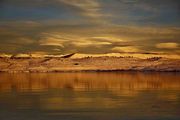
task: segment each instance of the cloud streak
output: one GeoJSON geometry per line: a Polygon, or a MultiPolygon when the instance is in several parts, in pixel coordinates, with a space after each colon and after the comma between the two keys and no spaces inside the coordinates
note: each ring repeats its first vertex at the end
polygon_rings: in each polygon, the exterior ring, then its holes
{"type": "Polygon", "coordinates": [[[111,49],[113,53],[114,52],[141,52],[143,51],[138,48],[139,47],[132,46],[129,46],[125,47],[115,47],[111,49]]]}
{"type": "Polygon", "coordinates": [[[95,18],[102,16],[101,12],[100,14],[100,9],[101,7],[99,3],[98,4],[97,0],[59,0],[59,1],[64,3],[73,7],[75,7],[81,10],[82,11],[81,13],[82,15],[90,17],[95,18]]]}
{"type": "Polygon", "coordinates": [[[176,49],[180,46],[179,45],[178,43],[160,43],[156,44],[156,47],[162,49],[176,49]]]}

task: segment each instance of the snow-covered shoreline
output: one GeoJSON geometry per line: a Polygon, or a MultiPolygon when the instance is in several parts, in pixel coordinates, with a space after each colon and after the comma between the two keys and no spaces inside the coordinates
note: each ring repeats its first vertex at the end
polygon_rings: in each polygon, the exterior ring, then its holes
{"type": "Polygon", "coordinates": [[[93,71],[97,72],[102,71],[154,71],[175,72],[180,72],[180,59],[172,59],[168,58],[158,57],[144,58],[146,59],[128,56],[126,57],[106,56],[103,56],[105,57],[93,57],[73,58],[27,58],[25,59],[21,58],[17,59],[5,58],[0,58],[0,72],[7,72],[11,73],[18,72],[46,72],[74,72],[89,71],[93,71]]]}

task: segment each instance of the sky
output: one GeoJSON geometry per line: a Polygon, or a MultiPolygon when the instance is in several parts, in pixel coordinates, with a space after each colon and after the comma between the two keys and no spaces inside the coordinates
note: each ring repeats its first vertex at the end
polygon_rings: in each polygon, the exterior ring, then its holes
{"type": "Polygon", "coordinates": [[[180,53],[180,0],[0,0],[0,53],[9,53],[13,54],[22,53],[33,53],[54,54],[79,53],[92,54],[120,52],[155,52],[176,53],[180,53]]]}

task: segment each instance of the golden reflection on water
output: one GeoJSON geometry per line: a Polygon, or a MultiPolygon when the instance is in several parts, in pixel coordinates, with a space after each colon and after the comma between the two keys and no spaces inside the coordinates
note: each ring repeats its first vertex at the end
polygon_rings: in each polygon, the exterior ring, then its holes
{"type": "Polygon", "coordinates": [[[38,73],[26,74],[22,73],[18,74],[13,74],[1,73],[0,76],[0,91],[3,92],[14,90],[19,91],[17,92],[39,91],[45,91],[49,89],[57,89],[64,88],[74,90],[94,90],[98,89],[109,90],[123,90],[121,89],[128,90],[149,89],[180,89],[180,79],[179,81],[180,75],[177,73],[135,73],[120,73],[116,72],[118,73],[47,73],[38,73]]]}
{"type": "MultiPolygon", "coordinates": [[[[34,110],[38,111],[39,119],[45,118],[46,119],[51,119],[43,115],[57,116],[62,119],[68,118],[67,116],[87,119],[91,116],[95,120],[97,116],[100,116],[99,119],[107,118],[108,120],[115,119],[115,120],[123,116],[130,118],[137,118],[133,116],[146,116],[150,117],[154,116],[157,117],[174,118],[178,118],[180,111],[179,107],[180,99],[180,75],[177,73],[153,73],[149,72],[145,73],[135,72],[107,72],[97,73],[93,72],[89,73],[81,72],[83,73],[20,73],[16,74],[0,73],[0,118],[6,114],[5,119],[12,113],[11,109],[15,109],[13,113],[18,114],[16,109],[20,110],[28,109],[30,115],[32,112],[32,120],[34,119],[34,110]],[[5,110],[6,112],[2,111],[5,110]]],[[[20,113],[19,116],[16,116],[18,120],[24,115],[20,113]]]]}

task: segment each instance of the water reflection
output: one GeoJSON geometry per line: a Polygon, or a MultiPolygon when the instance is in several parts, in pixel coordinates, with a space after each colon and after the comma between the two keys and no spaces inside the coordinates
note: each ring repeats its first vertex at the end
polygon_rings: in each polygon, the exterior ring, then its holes
{"type": "Polygon", "coordinates": [[[180,108],[178,107],[180,104],[180,75],[177,73],[150,73],[128,72],[113,72],[111,73],[43,73],[39,73],[27,74],[29,73],[13,74],[1,73],[0,76],[0,118],[7,119],[23,120],[24,118],[27,120],[33,120],[35,115],[39,119],[73,119],[82,120],[86,119],[99,120],[106,120],[132,119],[143,119],[148,117],[148,119],[179,119],[180,108]]]}
{"type": "Polygon", "coordinates": [[[145,89],[169,89],[167,88],[176,89],[180,89],[180,79],[179,81],[180,75],[177,73],[51,73],[45,74],[47,73],[19,74],[7,74],[4,73],[0,74],[0,90],[1,92],[15,90],[19,92],[38,91],[45,91],[49,89],[56,89],[63,88],[75,90],[94,90],[99,89],[108,90],[112,90],[116,89],[117,90],[126,89],[130,90],[145,89]]]}

